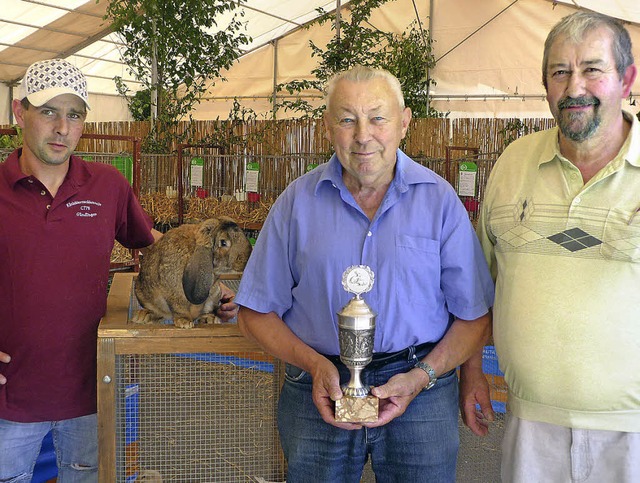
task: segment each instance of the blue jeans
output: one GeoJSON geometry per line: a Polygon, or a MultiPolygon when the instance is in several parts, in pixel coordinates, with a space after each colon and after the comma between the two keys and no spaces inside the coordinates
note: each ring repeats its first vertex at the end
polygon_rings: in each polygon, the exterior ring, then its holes
{"type": "MultiPolygon", "coordinates": [[[[432,389],[420,393],[410,404],[404,414],[382,427],[356,430],[343,430],[325,423],[320,416],[312,400],[312,382],[309,374],[287,363],[284,383],[278,406],[278,424],[281,442],[288,466],[287,482],[344,483],[359,483],[364,466],[370,455],[377,483],[406,482],[455,483],[457,455],[459,445],[458,422],[458,386],[455,370],[440,378],[432,389]]],[[[380,386],[395,374],[409,371],[418,360],[414,358],[391,363],[381,368],[363,370],[362,380],[365,385],[380,386]]],[[[342,383],[349,380],[348,370],[343,364],[337,364],[342,383]]],[[[417,353],[419,359],[425,356],[417,353]]]]}
{"type": "Polygon", "coordinates": [[[21,483],[27,483],[31,482],[35,464],[40,451],[43,438],[51,429],[55,449],[58,469],[57,483],[98,482],[97,419],[97,414],[72,419],[52,422],[20,423],[0,419],[0,482],[21,483]]]}

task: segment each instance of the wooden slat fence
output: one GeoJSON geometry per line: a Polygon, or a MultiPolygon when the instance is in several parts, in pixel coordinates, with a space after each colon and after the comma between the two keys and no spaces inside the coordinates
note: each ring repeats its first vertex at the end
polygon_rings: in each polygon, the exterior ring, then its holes
{"type": "MultiPolygon", "coordinates": [[[[204,158],[204,179],[199,196],[216,197],[229,196],[244,188],[246,163],[257,162],[260,166],[259,193],[263,204],[272,202],[289,183],[304,173],[310,164],[320,164],[328,160],[332,151],[321,120],[252,120],[247,122],[231,121],[202,121],[178,124],[178,132],[191,134],[187,142],[195,144],[206,143],[223,146],[221,151],[198,148],[188,148],[182,153],[185,158],[182,169],[183,189],[187,205],[198,196],[190,182],[189,162],[194,155],[204,158]]],[[[459,173],[458,168],[461,161],[472,158],[478,166],[478,194],[470,199],[463,199],[472,219],[476,217],[479,204],[482,200],[486,182],[493,163],[508,143],[527,133],[552,127],[555,122],[551,119],[413,119],[402,147],[412,158],[436,172],[456,187],[459,173]],[[456,146],[448,163],[446,159],[447,146],[456,146]],[[474,148],[478,155],[459,147],[474,148]]],[[[152,196],[155,204],[171,189],[178,191],[178,175],[177,156],[175,152],[170,154],[141,154],[141,198],[152,196]]],[[[130,155],[131,143],[120,141],[82,139],[76,151],[90,154],[94,159],[104,162],[115,156],[130,155]]],[[[132,136],[142,139],[149,133],[149,122],[116,122],[86,123],[85,132],[94,134],[132,136]]],[[[171,199],[163,211],[162,219],[172,219],[178,199],[171,199]]]]}
{"type": "MultiPolygon", "coordinates": [[[[322,120],[256,120],[247,122],[229,121],[199,121],[179,123],[177,130],[181,133],[190,132],[190,137],[183,142],[217,144],[223,146],[226,154],[249,155],[284,155],[301,154],[330,155],[333,149],[325,136],[322,120]]],[[[445,149],[447,145],[478,147],[481,154],[500,153],[508,142],[528,132],[551,127],[555,122],[551,119],[501,119],[483,118],[451,119],[444,118],[434,119],[412,119],[403,148],[409,155],[436,158],[445,158],[445,149]]],[[[149,122],[123,121],[114,122],[86,123],[85,133],[132,136],[143,139],[149,134],[149,122]]],[[[130,149],[126,142],[114,141],[86,140],[82,139],[76,150],[86,152],[123,152],[130,149]]]]}
{"type": "Polygon", "coordinates": [[[547,129],[555,125],[555,121],[551,119],[534,119],[530,118],[520,119],[500,119],[467,118],[454,120],[452,126],[451,144],[458,146],[475,146],[480,148],[480,153],[485,154],[491,153],[500,154],[508,142],[533,131],[547,129]]]}

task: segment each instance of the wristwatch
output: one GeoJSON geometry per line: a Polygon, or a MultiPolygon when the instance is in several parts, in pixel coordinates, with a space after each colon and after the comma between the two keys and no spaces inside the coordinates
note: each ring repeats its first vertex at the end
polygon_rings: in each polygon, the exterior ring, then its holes
{"type": "Polygon", "coordinates": [[[437,378],[434,369],[428,364],[424,362],[420,361],[415,364],[414,367],[419,368],[426,372],[429,378],[429,382],[422,390],[428,390],[432,388],[437,382],[437,378]]]}

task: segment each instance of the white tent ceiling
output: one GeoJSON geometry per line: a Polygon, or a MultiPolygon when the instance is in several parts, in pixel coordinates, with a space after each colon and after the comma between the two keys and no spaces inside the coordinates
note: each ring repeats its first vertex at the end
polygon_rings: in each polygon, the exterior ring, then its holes
{"type": "MultiPolygon", "coordinates": [[[[418,16],[432,36],[436,66],[428,75],[437,82],[430,90],[433,107],[451,117],[550,117],[541,80],[541,63],[544,41],[550,29],[563,17],[581,8],[589,7],[615,14],[625,21],[633,40],[635,57],[640,63],[640,22],[640,0],[596,1],[573,0],[564,2],[545,0],[394,0],[377,9],[371,17],[370,24],[380,30],[398,32],[405,31],[418,16]]],[[[207,92],[206,101],[196,108],[195,117],[201,119],[224,118],[229,112],[234,97],[241,97],[243,105],[268,116],[274,85],[296,79],[311,79],[310,71],[316,66],[317,58],[312,58],[308,43],[310,39],[320,46],[334,35],[327,25],[293,32],[275,42],[245,56],[224,75],[229,82],[216,84],[207,92]]],[[[631,89],[635,96],[640,96],[640,78],[631,89]]],[[[624,106],[634,113],[637,109],[634,98],[624,106]]],[[[306,92],[307,96],[318,96],[317,92],[306,92]]],[[[348,12],[344,10],[342,18],[348,18],[348,12]]],[[[280,118],[291,114],[279,112],[280,118]]]]}
{"type": "MultiPolygon", "coordinates": [[[[113,112],[114,102],[113,96],[117,95],[113,78],[120,75],[134,91],[139,85],[129,74],[126,67],[121,61],[120,51],[123,47],[118,35],[113,33],[109,21],[104,19],[109,0],[0,0],[0,82],[10,97],[9,89],[20,81],[29,65],[38,60],[57,57],[67,58],[87,75],[92,106],[96,106],[90,114],[89,120],[117,120],[129,115],[124,102],[116,102],[120,107],[119,111],[113,112]],[[111,117],[103,118],[99,111],[111,111],[111,117]]],[[[247,52],[286,34],[290,30],[298,28],[318,16],[317,8],[322,8],[329,11],[335,9],[336,0],[241,0],[237,11],[243,11],[247,33],[253,41],[242,49],[247,52]]],[[[6,104],[0,108],[1,119],[8,119],[8,109],[6,104]]],[[[218,24],[223,28],[229,21],[230,15],[220,17],[218,24]]],[[[342,0],[341,4],[347,4],[349,0],[342,0]]],[[[0,96],[4,99],[2,86],[0,96]]]]}
{"type": "MultiPolygon", "coordinates": [[[[546,112],[546,104],[540,101],[544,93],[539,81],[542,44],[549,28],[563,16],[579,8],[599,11],[624,20],[633,36],[635,60],[640,61],[640,0],[634,0],[400,0],[393,0],[373,15],[372,22],[378,28],[402,31],[419,15],[423,26],[431,29],[437,64],[431,75],[438,82],[432,91],[435,107],[446,112],[474,112],[478,115],[502,115],[506,112],[546,112]],[[523,99],[519,108],[499,108],[499,102],[513,106],[518,97],[523,99]],[[538,107],[532,107],[537,98],[538,107]]],[[[0,99],[11,99],[11,89],[21,78],[28,65],[39,59],[65,56],[88,76],[92,107],[89,120],[117,120],[129,118],[126,104],[115,96],[114,76],[122,76],[135,89],[136,85],[120,60],[121,43],[104,18],[107,0],[0,0],[0,99]]],[[[246,47],[247,54],[228,73],[229,82],[216,84],[209,94],[209,100],[195,113],[201,118],[224,116],[228,111],[228,104],[224,99],[235,96],[257,100],[257,105],[267,109],[274,82],[307,77],[317,59],[311,59],[308,41],[311,37],[320,45],[332,36],[329,25],[309,30],[299,28],[317,16],[317,7],[330,11],[336,7],[337,0],[244,0],[243,6],[247,31],[254,41],[246,47]]],[[[0,119],[9,120],[8,102],[0,102],[0,119]]],[[[640,83],[635,84],[633,94],[640,96],[640,83]]],[[[224,26],[229,19],[221,18],[219,25],[224,26]]],[[[349,0],[341,0],[343,7],[349,0]]]]}
{"type": "MultiPolygon", "coordinates": [[[[559,20],[581,8],[602,12],[624,20],[631,35],[636,63],[640,60],[640,3],[636,0],[569,0],[565,1],[511,0],[481,2],[484,8],[479,8],[478,3],[467,0],[451,0],[445,3],[434,1],[432,34],[436,41],[435,51],[437,63],[433,76],[438,82],[433,91],[433,106],[441,112],[451,112],[453,116],[488,117],[550,117],[541,78],[541,67],[544,42],[549,31],[559,20]]],[[[636,96],[640,95],[640,79],[636,79],[632,91],[636,96]]],[[[635,99],[623,107],[636,113],[640,106],[634,107],[635,99]]]]}
{"type": "MultiPolygon", "coordinates": [[[[24,0],[0,0],[0,82],[7,83],[20,81],[27,67],[34,61],[58,56],[68,58],[81,68],[90,79],[90,89],[95,93],[116,95],[113,77],[118,75],[134,83],[121,62],[120,51],[122,44],[117,34],[112,33],[109,20],[103,20],[109,0],[24,0]]],[[[317,16],[316,8],[335,9],[335,0],[243,0],[237,11],[244,11],[243,19],[248,35],[254,40],[243,48],[245,52],[285,34],[290,30],[299,27],[317,16]]],[[[231,14],[219,17],[219,25],[223,27],[228,24],[231,14]]],[[[349,0],[342,0],[343,5],[349,0]]]]}

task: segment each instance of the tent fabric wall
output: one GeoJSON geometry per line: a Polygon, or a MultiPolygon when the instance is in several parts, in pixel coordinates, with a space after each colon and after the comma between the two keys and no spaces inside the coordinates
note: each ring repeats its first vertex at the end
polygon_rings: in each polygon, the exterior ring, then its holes
{"type": "MultiPolygon", "coordinates": [[[[436,39],[436,58],[440,59],[433,74],[438,83],[434,90],[436,98],[432,105],[441,112],[451,112],[452,117],[550,117],[541,78],[541,67],[544,42],[549,31],[561,18],[576,11],[573,7],[536,0],[521,0],[516,3],[504,1],[474,2],[467,0],[450,0],[446,2],[436,1],[432,25],[433,35],[436,39]],[[484,23],[488,24],[462,44],[446,55],[449,50],[484,23]],[[446,94],[454,94],[448,100],[446,94]],[[463,96],[459,100],[455,95],[463,96]]],[[[636,60],[640,60],[640,26],[631,24],[626,25],[633,38],[633,49],[636,60]]],[[[640,96],[640,81],[637,80],[631,91],[640,96]]],[[[638,109],[625,101],[625,108],[634,112],[638,109]]]]}
{"type": "MultiPolygon", "coordinates": [[[[639,2],[635,0],[622,0],[607,3],[607,8],[600,8],[604,2],[573,2],[569,5],[545,0],[431,0],[431,2],[415,2],[424,29],[430,27],[437,66],[429,73],[436,82],[431,91],[433,107],[451,117],[550,117],[541,80],[541,65],[544,40],[552,26],[563,17],[577,11],[573,3],[584,4],[611,13],[615,12],[633,19],[638,17],[639,2]]],[[[265,117],[269,116],[269,97],[272,93],[274,80],[274,47],[272,43],[269,48],[261,49],[246,55],[224,75],[229,80],[224,83],[217,82],[209,89],[206,100],[193,112],[196,119],[224,119],[229,112],[229,102],[224,99],[235,95],[243,98],[241,102],[265,117]]],[[[275,81],[279,83],[294,79],[309,79],[311,70],[317,65],[317,58],[311,56],[310,39],[323,47],[333,34],[329,24],[294,31],[277,41],[277,75],[275,81]]],[[[395,0],[379,8],[371,17],[371,25],[386,31],[403,31],[416,19],[412,0],[395,0]]],[[[640,24],[626,23],[632,37],[634,57],[640,63],[640,24]]],[[[640,95],[640,80],[636,79],[632,92],[634,98],[631,103],[625,101],[624,108],[635,113],[640,107],[633,104],[640,95]]],[[[279,112],[278,118],[290,117],[291,113],[279,112]]],[[[344,8],[343,16],[348,16],[348,8],[344,8]]]]}
{"type": "MultiPolygon", "coordinates": [[[[234,96],[257,98],[260,102],[246,104],[253,108],[259,104],[271,106],[269,97],[273,94],[274,76],[274,59],[277,59],[275,83],[280,84],[295,80],[314,80],[311,72],[318,64],[318,58],[311,55],[310,41],[324,49],[335,33],[331,28],[331,22],[320,25],[314,25],[307,28],[296,29],[270,45],[270,51],[268,57],[262,49],[243,56],[240,61],[223,74],[228,81],[223,83],[215,81],[208,91],[204,101],[194,112],[194,118],[205,119],[225,118],[229,112],[224,97],[234,96]],[[254,83],[245,83],[248,72],[254,83]],[[265,63],[269,63],[269,68],[264,68],[265,63]],[[241,90],[238,86],[246,87],[241,90]],[[274,57],[275,48],[277,52],[274,57]]],[[[371,25],[383,31],[405,31],[415,19],[415,13],[411,0],[396,0],[374,11],[370,20],[371,25]]],[[[424,2],[417,2],[419,14],[423,22],[428,17],[428,4],[424,2]]],[[[304,96],[315,96],[317,105],[321,102],[318,91],[300,93],[304,96]]],[[[279,111],[278,118],[295,117],[295,113],[279,111]]],[[[348,6],[342,10],[343,21],[348,21],[349,11],[348,6]]],[[[271,113],[256,110],[264,117],[268,117],[271,113]]]]}
{"type": "Polygon", "coordinates": [[[132,118],[126,101],[122,96],[106,95],[102,95],[94,93],[89,93],[89,104],[91,105],[91,109],[88,113],[87,118],[87,122],[95,122],[99,120],[127,120],[132,118]],[[103,119],[103,113],[107,113],[108,111],[110,119],[103,119]]]}
{"type": "MultiPolygon", "coordinates": [[[[6,86],[14,86],[18,84],[31,62],[58,57],[66,58],[87,75],[90,94],[107,95],[118,94],[112,77],[120,76],[126,85],[134,91],[143,87],[142,83],[136,80],[121,59],[122,37],[112,30],[111,20],[105,16],[109,0],[0,0],[0,26],[0,83],[6,86]]],[[[335,8],[335,0],[244,0],[235,2],[237,8],[232,12],[226,12],[216,17],[216,26],[211,29],[213,34],[218,29],[225,29],[232,17],[237,13],[245,23],[246,32],[253,40],[243,47],[246,52],[284,35],[288,31],[309,21],[318,15],[317,8],[328,10],[335,8]]],[[[104,108],[90,120],[107,121],[117,120],[123,115],[117,103],[115,111],[108,109],[109,103],[105,96],[104,108]]],[[[9,119],[11,98],[3,96],[9,90],[2,90],[1,112],[5,119],[9,119]]],[[[342,0],[344,5],[350,0],[342,0]]]]}
{"type": "MultiPolygon", "coordinates": [[[[239,97],[242,104],[261,114],[262,118],[269,118],[273,103],[269,97],[273,95],[274,83],[280,84],[294,80],[313,80],[311,72],[317,64],[317,58],[312,58],[309,42],[324,46],[331,40],[333,33],[327,24],[321,27],[315,26],[308,29],[298,29],[279,39],[245,56],[225,73],[226,82],[215,81],[213,86],[209,88],[201,104],[194,109],[194,118],[202,120],[221,118],[226,118],[234,96],[239,97]],[[277,70],[274,81],[274,65],[277,61],[277,70]]],[[[318,92],[309,92],[301,94],[317,96],[318,92]]]]}
{"type": "MultiPolygon", "coordinates": [[[[393,0],[374,11],[370,24],[382,30],[399,32],[408,28],[418,15],[423,27],[431,30],[437,64],[430,74],[437,83],[431,90],[433,106],[452,117],[549,117],[540,80],[540,70],[543,42],[552,25],[578,8],[593,9],[625,20],[633,40],[635,57],[640,63],[640,0],[393,0]]],[[[89,114],[88,121],[115,121],[132,119],[125,103],[115,96],[113,75],[129,77],[126,66],[119,61],[117,37],[101,37],[110,31],[110,26],[102,17],[107,2],[91,0],[60,0],[58,10],[53,3],[12,0],[12,7],[0,13],[0,30],[6,43],[0,49],[0,116],[8,123],[10,118],[10,88],[31,62],[59,55],[66,56],[88,75],[92,104],[96,106],[89,114]]],[[[323,47],[334,34],[329,23],[308,28],[296,28],[316,16],[315,7],[321,6],[328,11],[337,4],[335,0],[246,0],[247,32],[255,38],[248,48],[254,48],[226,73],[227,83],[216,79],[202,104],[193,112],[197,119],[226,118],[233,104],[230,99],[237,96],[244,106],[255,110],[261,118],[271,117],[271,97],[274,84],[296,79],[309,79],[318,59],[311,57],[310,40],[323,47]]],[[[349,18],[349,0],[341,0],[344,18],[349,18]]],[[[632,88],[633,100],[640,95],[640,80],[632,88]]],[[[640,108],[632,102],[624,105],[634,113],[640,108]]],[[[278,117],[291,117],[291,113],[280,111],[278,117]]]]}
{"type": "Polygon", "coordinates": [[[583,8],[590,10],[595,11],[627,21],[640,24],[640,3],[635,0],[609,0],[605,1],[601,0],[554,0],[558,2],[571,5],[576,4],[583,8]]]}

